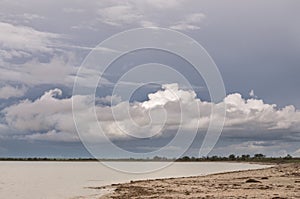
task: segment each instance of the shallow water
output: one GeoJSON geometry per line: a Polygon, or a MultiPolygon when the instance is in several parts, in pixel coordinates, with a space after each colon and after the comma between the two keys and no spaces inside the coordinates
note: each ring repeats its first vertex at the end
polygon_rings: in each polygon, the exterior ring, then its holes
{"type": "MultiPolygon", "coordinates": [[[[243,163],[206,162],[176,162],[165,168],[157,171],[144,174],[130,174],[114,170],[98,162],[0,162],[0,198],[19,199],[36,199],[45,198],[49,199],[66,198],[76,198],[80,196],[91,198],[95,195],[103,194],[103,190],[90,189],[87,187],[95,187],[114,183],[127,182],[131,180],[144,179],[150,179],[172,177],[203,175],[222,172],[263,168],[268,166],[243,163]]],[[[127,168],[136,168],[138,172],[142,168],[156,168],[165,164],[160,162],[109,162],[110,165],[115,165],[124,170],[127,168]]]]}

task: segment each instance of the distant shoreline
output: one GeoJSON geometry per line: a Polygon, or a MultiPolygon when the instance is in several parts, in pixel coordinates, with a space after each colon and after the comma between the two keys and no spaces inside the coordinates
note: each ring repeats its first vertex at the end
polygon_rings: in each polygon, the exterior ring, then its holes
{"type": "Polygon", "coordinates": [[[218,158],[210,157],[194,159],[190,158],[189,159],[185,158],[175,159],[160,158],[154,159],[136,159],[132,158],[110,159],[106,159],[84,158],[48,158],[44,157],[28,158],[10,158],[2,157],[4,158],[0,158],[0,162],[11,161],[24,161],[33,162],[31,161],[38,162],[100,162],[154,162],[229,162],[252,163],[274,164],[289,163],[300,163],[300,158],[296,157],[297,158],[275,157],[271,157],[257,158],[253,157],[245,159],[238,158],[232,159],[230,159],[226,157],[220,157],[218,158]]]}

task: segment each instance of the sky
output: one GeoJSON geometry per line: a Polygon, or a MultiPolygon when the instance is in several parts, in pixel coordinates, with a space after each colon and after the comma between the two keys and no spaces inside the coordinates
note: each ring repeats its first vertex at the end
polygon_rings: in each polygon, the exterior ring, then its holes
{"type": "MultiPolygon", "coordinates": [[[[223,130],[215,145],[208,155],[250,154],[261,153],[271,156],[300,156],[300,91],[300,26],[298,25],[300,4],[299,0],[226,0],[222,1],[212,0],[129,0],[125,1],[107,0],[55,0],[51,1],[25,0],[0,0],[0,157],[89,157],[93,155],[104,158],[135,157],[151,157],[156,154],[169,157],[177,157],[183,154],[197,156],[211,122],[225,121],[223,130]],[[124,40],[111,47],[102,47],[98,45],[112,36],[134,28],[147,28],[149,32],[164,28],[184,34],[200,44],[206,51],[216,65],[224,83],[225,91],[223,98],[216,101],[212,99],[208,83],[202,75],[197,73],[193,65],[183,58],[172,53],[157,49],[145,49],[128,52],[112,62],[108,68],[101,74],[103,78],[98,82],[98,74],[103,65],[92,59],[100,57],[112,57],[130,41],[124,40]],[[84,85],[79,92],[74,92],[75,79],[84,85]],[[97,46],[96,52],[92,57],[90,53],[97,46]],[[91,82],[97,82],[96,88],[91,87],[91,82]],[[82,69],[83,64],[93,66],[82,69]],[[225,119],[222,110],[226,113],[225,119]],[[165,149],[156,153],[161,148],[165,149]]],[[[179,41],[170,44],[189,54],[197,53],[179,41]]],[[[144,37],[151,42],[156,42],[155,37],[149,37],[145,34],[130,38],[132,46],[144,37]]]]}

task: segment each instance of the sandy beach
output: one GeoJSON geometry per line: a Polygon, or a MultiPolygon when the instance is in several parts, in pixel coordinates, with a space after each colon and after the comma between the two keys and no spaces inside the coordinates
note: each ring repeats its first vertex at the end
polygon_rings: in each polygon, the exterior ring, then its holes
{"type": "Polygon", "coordinates": [[[167,199],[174,198],[275,198],[300,198],[300,163],[293,163],[291,164],[280,164],[270,168],[244,171],[231,172],[194,177],[173,178],[165,179],[149,180],[131,181],[130,183],[118,184],[114,184],[110,186],[102,187],[97,188],[112,189],[115,191],[100,198],[104,199],[113,198],[111,199],[141,198],[163,198],[167,199]]]}

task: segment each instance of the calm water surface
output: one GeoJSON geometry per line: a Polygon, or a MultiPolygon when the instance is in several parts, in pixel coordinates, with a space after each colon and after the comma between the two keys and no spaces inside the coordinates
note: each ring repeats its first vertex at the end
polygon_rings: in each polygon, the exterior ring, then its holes
{"type": "MultiPolygon", "coordinates": [[[[131,180],[163,178],[170,177],[177,177],[201,175],[231,171],[263,168],[268,166],[243,163],[206,162],[176,162],[165,168],[158,171],[144,174],[130,174],[114,170],[107,167],[98,162],[0,162],[0,198],[19,199],[39,199],[44,198],[48,199],[69,198],[78,198],[81,196],[84,198],[92,198],[103,194],[103,190],[90,189],[87,187],[95,187],[114,183],[127,182],[131,180]]],[[[165,163],[157,162],[109,162],[110,166],[115,164],[120,168],[136,168],[137,172],[147,168],[156,168],[165,163]]]]}

